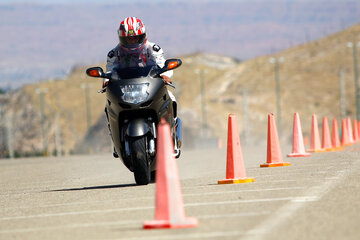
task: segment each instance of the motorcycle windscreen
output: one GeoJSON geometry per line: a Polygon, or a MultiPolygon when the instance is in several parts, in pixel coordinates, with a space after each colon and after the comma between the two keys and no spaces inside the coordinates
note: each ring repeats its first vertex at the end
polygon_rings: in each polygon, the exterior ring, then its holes
{"type": "Polygon", "coordinates": [[[123,68],[119,65],[113,68],[113,69],[116,73],[120,79],[132,79],[136,78],[147,77],[152,69],[155,68],[157,68],[157,66],[153,65],[142,67],[135,67],[123,68]]]}

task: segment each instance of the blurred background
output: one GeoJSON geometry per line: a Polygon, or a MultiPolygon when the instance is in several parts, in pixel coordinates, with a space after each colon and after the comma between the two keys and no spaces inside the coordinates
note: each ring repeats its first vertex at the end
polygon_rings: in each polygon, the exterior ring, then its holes
{"type": "Polygon", "coordinates": [[[309,136],[311,115],[316,112],[319,122],[325,115],[330,119],[348,117],[360,119],[358,78],[360,39],[360,2],[356,0],[204,0],[197,1],[183,0],[124,1],[120,0],[86,1],[67,0],[45,1],[18,1],[0,0],[0,158],[42,155],[84,154],[106,152],[111,154],[112,148],[104,114],[105,95],[97,93],[101,86],[101,80],[88,78],[85,74],[86,68],[92,66],[105,66],[107,53],[118,44],[117,29],[122,19],[135,15],[145,23],[149,40],[158,44],[164,49],[167,58],[174,57],[183,59],[183,66],[175,71],[173,79],[177,87],[176,94],[183,123],[184,148],[198,148],[225,147],[226,141],[227,117],[229,113],[236,113],[243,145],[253,145],[266,143],[267,125],[267,114],[273,112],[276,117],[281,141],[291,144],[293,113],[300,112],[305,140],[309,136]]]}

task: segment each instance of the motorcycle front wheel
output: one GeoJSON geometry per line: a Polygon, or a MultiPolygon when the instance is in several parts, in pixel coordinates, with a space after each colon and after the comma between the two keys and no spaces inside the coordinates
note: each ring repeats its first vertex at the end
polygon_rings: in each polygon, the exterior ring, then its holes
{"type": "Polygon", "coordinates": [[[146,148],[146,136],[141,136],[143,137],[136,138],[131,141],[131,147],[130,145],[132,159],[133,161],[134,173],[134,177],[137,185],[147,185],[150,181],[151,174],[150,173],[150,165],[148,159],[146,148]]]}

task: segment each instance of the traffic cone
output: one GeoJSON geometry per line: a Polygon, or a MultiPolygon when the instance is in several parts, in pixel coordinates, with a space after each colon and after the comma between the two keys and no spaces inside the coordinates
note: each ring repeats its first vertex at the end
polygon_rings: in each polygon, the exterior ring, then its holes
{"type": "Polygon", "coordinates": [[[351,144],[355,143],[353,133],[351,121],[351,119],[349,116],[347,119],[347,128],[349,139],[350,144],[351,144]]]}
{"type": "Polygon", "coordinates": [[[228,120],[228,129],[227,152],[227,160],[226,175],[226,179],[218,181],[218,184],[225,184],[244,183],[253,182],[256,180],[253,178],[247,178],[242,153],[240,139],[235,115],[230,113],[228,120]]]}
{"type": "Polygon", "coordinates": [[[339,133],[338,126],[338,122],[336,118],[333,119],[332,130],[332,145],[333,149],[341,149],[342,147],[340,143],[339,133]]]}
{"type": "Polygon", "coordinates": [[[313,114],[312,117],[311,137],[310,142],[310,149],[306,151],[311,152],[320,152],[324,151],[321,149],[320,141],[320,137],[319,134],[317,118],[315,114],[313,114]]]}
{"type": "Polygon", "coordinates": [[[173,156],[173,142],[170,133],[170,128],[163,118],[157,128],[158,133],[157,144],[157,155],[156,159],[157,163],[156,180],[156,197],[155,216],[155,220],[144,222],[143,229],[166,228],[180,228],[195,227],[199,224],[196,218],[186,218],[180,184],[177,166],[175,159],[173,156]]]}
{"type": "Polygon", "coordinates": [[[288,166],[291,164],[288,162],[283,162],[282,154],[281,150],[280,145],[277,129],[273,113],[268,114],[268,128],[267,149],[267,161],[265,164],[261,164],[260,167],[275,167],[284,166],[288,166]]]}
{"type": "Polygon", "coordinates": [[[323,117],[322,137],[322,149],[325,151],[330,151],[334,150],[332,148],[330,134],[329,126],[327,117],[323,117]]]}
{"type": "Polygon", "coordinates": [[[353,121],[353,127],[354,125],[353,132],[354,140],[355,142],[359,142],[358,126],[357,121],[355,118],[353,121]]]}
{"type": "Polygon", "coordinates": [[[348,131],[347,121],[346,119],[342,119],[342,128],[341,141],[341,145],[343,146],[347,146],[351,145],[350,143],[348,131]]]}
{"type": "Polygon", "coordinates": [[[304,146],[308,146],[309,144],[309,137],[305,135],[304,138],[304,146]]]}
{"type": "Polygon", "coordinates": [[[301,125],[299,115],[297,112],[294,114],[293,133],[293,144],[292,153],[291,153],[286,156],[291,157],[302,157],[311,156],[311,154],[306,152],[305,150],[303,137],[301,125]]]}

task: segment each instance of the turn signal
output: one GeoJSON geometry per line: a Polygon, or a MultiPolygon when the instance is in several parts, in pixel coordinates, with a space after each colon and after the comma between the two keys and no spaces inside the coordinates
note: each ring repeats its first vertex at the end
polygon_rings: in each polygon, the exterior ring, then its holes
{"type": "Polygon", "coordinates": [[[89,76],[94,77],[102,77],[107,78],[107,77],[104,73],[102,68],[100,67],[91,67],[93,68],[89,68],[86,70],[86,74],[89,76]]]}
{"type": "Polygon", "coordinates": [[[173,61],[169,63],[168,68],[170,70],[176,68],[178,66],[178,62],[177,61],[173,61]]]}
{"type": "Polygon", "coordinates": [[[87,73],[91,76],[96,77],[100,77],[99,71],[95,69],[91,70],[87,73]]]}

